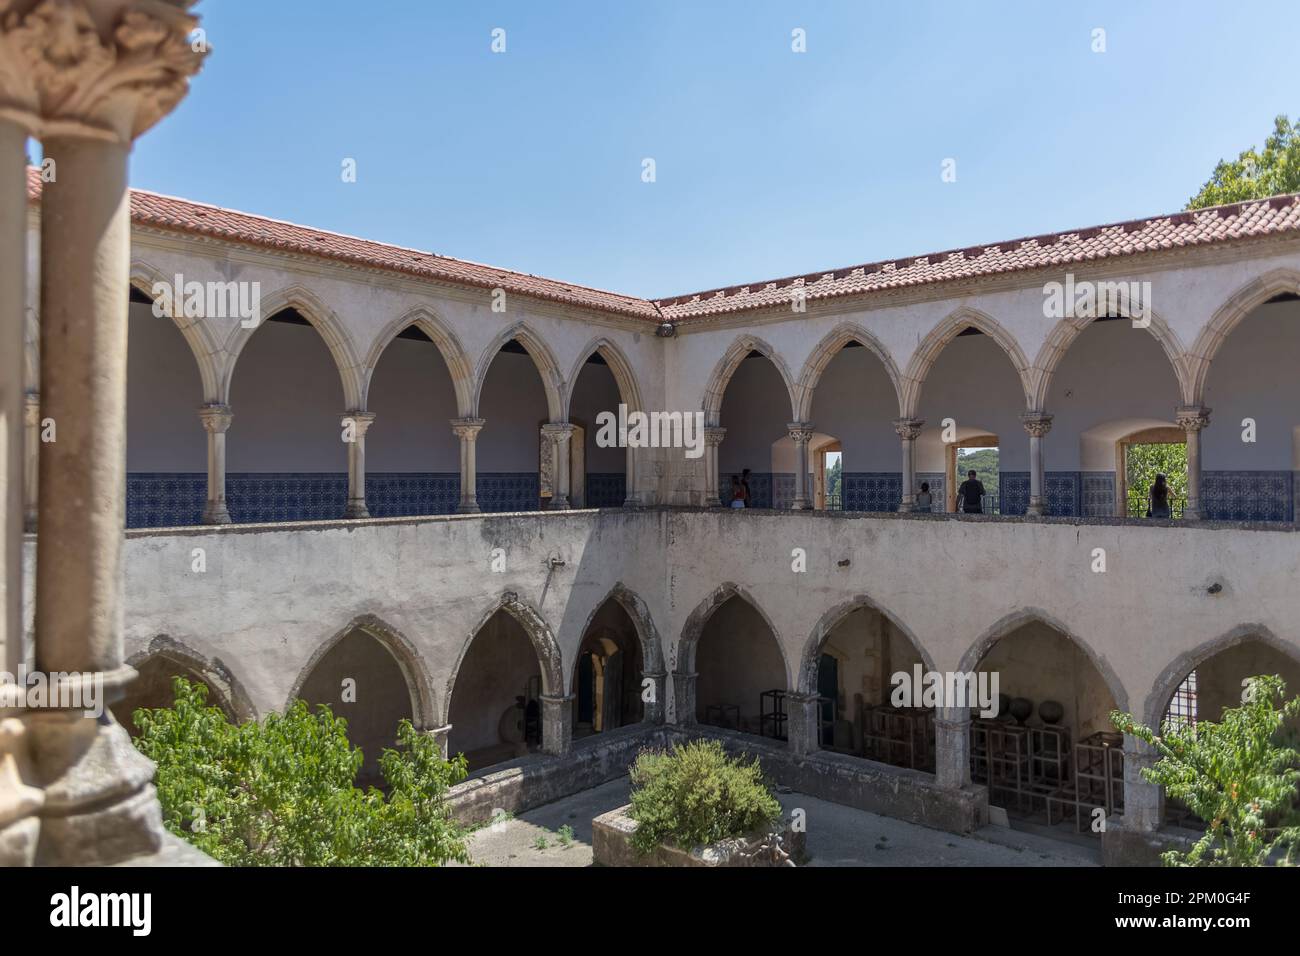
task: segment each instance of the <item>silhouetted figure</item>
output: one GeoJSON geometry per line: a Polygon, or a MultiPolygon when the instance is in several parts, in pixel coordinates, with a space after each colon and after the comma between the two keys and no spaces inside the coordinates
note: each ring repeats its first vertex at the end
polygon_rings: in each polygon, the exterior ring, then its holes
{"type": "Polygon", "coordinates": [[[976,470],[970,470],[966,481],[961,484],[958,490],[958,499],[962,512],[970,514],[982,513],[982,499],[985,494],[985,487],[977,478],[976,470]]]}
{"type": "Polygon", "coordinates": [[[1149,494],[1147,517],[1156,518],[1171,518],[1171,512],[1169,501],[1169,490],[1165,474],[1157,474],[1149,494]]]}
{"type": "Polygon", "coordinates": [[[746,507],[746,490],[742,484],[739,476],[733,475],[731,480],[732,482],[731,499],[729,505],[732,509],[742,509],[746,507]]]}
{"type": "Polygon", "coordinates": [[[930,487],[928,482],[921,482],[920,493],[916,495],[914,510],[918,512],[928,513],[932,511],[933,500],[930,491],[930,487]]]}

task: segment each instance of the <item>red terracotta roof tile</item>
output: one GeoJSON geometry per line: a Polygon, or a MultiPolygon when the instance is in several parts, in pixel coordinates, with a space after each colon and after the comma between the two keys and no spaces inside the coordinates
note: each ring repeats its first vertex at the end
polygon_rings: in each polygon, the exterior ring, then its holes
{"type": "MultiPolygon", "coordinates": [[[[762,281],[653,300],[635,297],[311,228],[241,212],[144,191],[131,190],[132,222],[157,228],[320,257],[440,281],[487,289],[498,288],[538,299],[655,321],[682,321],[789,304],[792,288],[802,288],[805,301],[822,300],[1054,266],[1072,265],[1153,251],[1292,233],[1300,236],[1300,193],[1154,217],[809,274],[762,281]]],[[[40,171],[28,167],[28,193],[32,202],[40,198],[40,171]]]]}

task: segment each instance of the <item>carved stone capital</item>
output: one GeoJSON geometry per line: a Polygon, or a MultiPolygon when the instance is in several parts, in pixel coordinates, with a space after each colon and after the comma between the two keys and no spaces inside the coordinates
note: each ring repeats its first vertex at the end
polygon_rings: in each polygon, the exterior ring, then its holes
{"type": "Polygon", "coordinates": [[[204,428],[208,433],[217,434],[222,434],[227,431],[233,420],[233,413],[230,406],[222,404],[208,404],[198,407],[198,414],[204,428]]]}
{"type": "Polygon", "coordinates": [[[796,445],[805,444],[809,442],[815,433],[815,429],[813,423],[803,422],[787,423],[788,434],[791,439],[796,445]]]}
{"type": "Polygon", "coordinates": [[[1177,425],[1186,432],[1198,432],[1209,426],[1212,409],[1202,406],[1179,406],[1175,411],[1177,425]]]}
{"type": "Polygon", "coordinates": [[[1041,412],[1029,412],[1021,415],[1020,419],[1025,430],[1032,438],[1043,438],[1050,432],[1053,420],[1053,415],[1041,412]]]}
{"type": "Polygon", "coordinates": [[[549,423],[542,426],[541,433],[553,442],[558,443],[567,442],[572,436],[575,426],[571,423],[549,423]]]}
{"type": "Polygon", "coordinates": [[[925,423],[924,420],[912,418],[903,418],[893,421],[894,429],[897,435],[904,440],[913,441],[919,436],[925,423]]]}
{"type": "Polygon", "coordinates": [[[462,440],[472,442],[476,440],[477,435],[485,425],[485,419],[479,418],[450,419],[453,433],[462,440]]]}
{"type": "Polygon", "coordinates": [[[345,427],[352,426],[356,439],[364,438],[369,428],[374,422],[376,418],[375,413],[363,411],[344,412],[339,423],[345,427]]]}
{"type": "Polygon", "coordinates": [[[174,109],[188,91],[189,78],[197,73],[207,52],[206,42],[190,39],[199,19],[187,12],[196,0],[0,0],[0,113],[34,115],[41,138],[78,137],[129,143],[174,109]]]}
{"type": "Polygon", "coordinates": [[[707,447],[716,447],[720,445],[725,437],[727,428],[719,426],[709,426],[704,429],[705,443],[707,447]]]}

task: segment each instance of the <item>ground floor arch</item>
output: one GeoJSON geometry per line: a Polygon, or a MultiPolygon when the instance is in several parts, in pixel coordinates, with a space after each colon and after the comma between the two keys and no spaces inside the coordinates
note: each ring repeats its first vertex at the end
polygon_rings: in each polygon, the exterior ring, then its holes
{"type": "Polygon", "coordinates": [[[679,718],[785,741],[789,737],[788,670],[777,632],[759,606],[747,595],[731,584],[718,589],[689,619],[678,651],[679,718]]]}
{"type": "Polygon", "coordinates": [[[585,629],[573,668],[571,687],[573,695],[573,735],[576,739],[639,723],[644,719],[645,709],[643,698],[642,676],[645,670],[640,639],[634,621],[617,599],[610,597],[598,608],[585,629]]]}
{"type": "Polygon", "coordinates": [[[170,708],[174,702],[173,678],[181,677],[192,683],[207,686],[207,704],[219,708],[231,722],[237,723],[254,716],[252,706],[242,688],[228,676],[216,674],[198,657],[179,650],[159,650],[136,655],[128,662],[137,672],[137,678],[127,686],[125,696],[111,704],[109,709],[117,722],[127,729],[133,738],[140,735],[141,729],[135,722],[134,714],[137,709],[170,708]]]}

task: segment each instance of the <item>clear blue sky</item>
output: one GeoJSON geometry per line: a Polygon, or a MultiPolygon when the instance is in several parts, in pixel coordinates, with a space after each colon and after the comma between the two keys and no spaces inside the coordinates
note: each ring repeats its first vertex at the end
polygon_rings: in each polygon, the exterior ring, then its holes
{"type": "Polygon", "coordinates": [[[1300,113],[1300,14],[1294,0],[1051,2],[796,2],[653,0],[645,2],[451,2],[447,0],[210,0],[198,6],[214,50],[183,106],[136,145],[132,185],[330,229],[639,295],[659,296],[1181,209],[1218,161],[1263,140],[1278,113],[1300,113]],[[358,183],[340,181],[344,157],[358,160],[358,183]],[[791,52],[791,30],[806,29],[808,52],[791,52]],[[645,156],[657,162],[657,183],[640,181],[645,156]],[[506,53],[490,52],[491,32],[506,29],[506,53]],[[957,182],[941,181],[941,162],[956,158],[957,182]],[[1091,52],[1094,27],[1106,29],[1106,53],[1091,52]]]}

